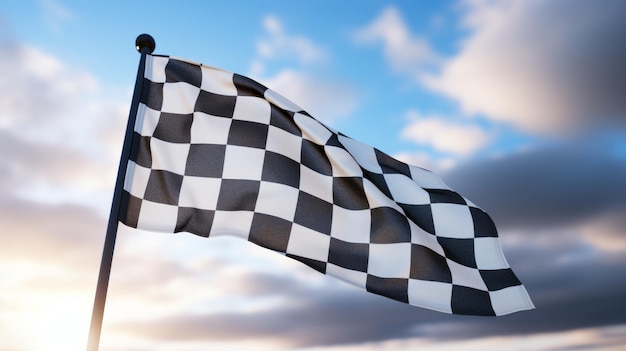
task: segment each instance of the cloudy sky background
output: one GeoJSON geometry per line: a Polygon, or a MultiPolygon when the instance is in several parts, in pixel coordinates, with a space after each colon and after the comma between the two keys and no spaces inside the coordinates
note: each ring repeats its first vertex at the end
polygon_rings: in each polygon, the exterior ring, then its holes
{"type": "Polygon", "coordinates": [[[120,227],[105,315],[100,349],[116,351],[259,350],[347,351],[358,350],[619,350],[626,342],[626,109],[626,6],[621,0],[519,0],[306,2],[270,1],[259,2],[141,1],[121,3],[46,0],[38,1],[0,1],[0,329],[1,351],[85,349],[112,190],[139,57],[133,46],[137,34],[148,32],[157,40],[156,53],[182,57],[247,75],[282,93],[334,128],[403,160],[435,171],[452,187],[490,213],[497,224],[507,259],[527,288],[538,309],[497,318],[452,316],[405,305],[363,292],[281,256],[237,239],[155,234],[120,227]]]}

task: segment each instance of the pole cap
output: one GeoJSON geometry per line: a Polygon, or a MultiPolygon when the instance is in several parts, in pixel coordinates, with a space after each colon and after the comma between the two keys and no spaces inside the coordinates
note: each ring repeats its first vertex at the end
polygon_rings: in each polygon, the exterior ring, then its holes
{"type": "Polygon", "coordinates": [[[136,39],[136,49],[141,53],[146,49],[148,54],[150,54],[154,51],[156,46],[154,38],[148,34],[140,34],[136,39]]]}

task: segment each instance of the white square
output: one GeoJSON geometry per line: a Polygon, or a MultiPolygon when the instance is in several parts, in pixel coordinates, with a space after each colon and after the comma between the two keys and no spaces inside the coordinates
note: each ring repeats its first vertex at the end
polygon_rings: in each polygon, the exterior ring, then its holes
{"type": "Polygon", "coordinates": [[[173,233],[176,227],[178,215],[178,207],[176,206],[157,203],[145,200],[142,200],[141,207],[138,219],[137,227],[144,230],[168,233],[173,233]]]}
{"type": "Polygon", "coordinates": [[[411,243],[394,243],[392,244],[371,244],[369,248],[368,271],[369,274],[382,278],[408,278],[410,274],[411,256],[411,243]]]}
{"type": "Polygon", "coordinates": [[[233,82],[233,74],[214,67],[206,66],[202,65],[202,77],[201,88],[202,90],[216,94],[233,96],[237,96],[237,90],[233,82]]]}
{"type": "Polygon", "coordinates": [[[190,131],[190,142],[193,144],[211,144],[226,145],[232,120],[228,118],[212,116],[201,112],[195,112],[192,124],[190,131]]]}
{"type": "Polygon", "coordinates": [[[270,125],[268,129],[268,134],[267,138],[266,149],[288,157],[297,162],[301,162],[301,152],[302,138],[287,132],[279,128],[270,125]]]}
{"type": "Polygon", "coordinates": [[[330,236],[322,234],[297,224],[294,224],[291,231],[287,248],[286,253],[308,258],[323,262],[327,262],[328,258],[330,242],[330,236]]]}
{"type": "Polygon", "coordinates": [[[498,238],[492,237],[485,237],[483,238],[477,238],[474,240],[475,256],[478,269],[504,269],[509,268],[509,266],[502,251],[498,238]]]}
{"type": "Polygon", "coordinates": [[[468,207],[466,205],[443,203],[436,203],[431,205],[433,219],[436,235],[440,237],[459,238],[474,238],[474,225],[472,217],[468,207]]]}
{"type": "Polygon", "coordinates": [[[409,222],[410,227],[411,231],[411,243],[420,245],[428,248],[432,250],[438,254],[445,257],[443,249],[437,240],[437,237],[423,230],[413,222],[409,222]]]}
{"type": "Polygon", "coordinates": [[[487,288],[481,276],[479,271],[476,269],[464,266],[457,263],[448,259],[446,260],[451,272],[453,284],[458,285],[474,288],[480,290],[487,291],[487,288]]]}
{"type": "Polygon", "coordinates": [[[270,89],[267,89],[264,94],[265,99],[279,107],[287,111],[297,112],[304,110],[298,106],[294,103],[283,96],[274,91],[270,89]]]}
{"type": "Polygon", "coordinates": [[[280,184],[268,182],[261,182],[255,209],[255,212],[263,213],[281,218],[290,221],[294,220],[297,204],[299,192],[298,189],[280,184]]]}
{"type": "Polygon", "coordinates": [[[430,196],[428,192],[416,184],[412,179],[401,174],[385,174],[384,178],[386,182],[393,199],[397,202],[405,204],[417,205],[430,204],[430,196]]]}
{"type": "Polygon", "coordinates": [[[309,116],[298,113],[294,114],[294,120],[302,132],[303,138],[311,141],[319,145],[325,145],[328,140],[332,134],[328,129],[316,120],[309,116]]]}
{"type": "Polygon", "coordinates": [[[506,288],[496,291],[489,292],[490,297],[493,309],[497,317],[498,316],[513,313],[518,311],[532,309],[535,307],[532,302],[526,290],[522,285],[515,286],[506,288]]]}
{"type": "Polygon", "coordinates": [[[201,177],[185,176],[183,179],[180,192],[178,205],[181,207],[189,207],[207,210],[215,210],[217,203],[220,190],[221,179],[201,177]]]}
{"type": "Polygon", "coordinates": [[[180,175],[184,175],[189,149],[189,144],[183,144],[166,142],[155,138],[151,138],[150,142],[152,161],[152,169],[169,171],[180,175]]]}
{"type": "Polygon", "coordinates": [[[434,173],[428,170],[418,167],[411,165],[409,165],[411,176],[414,182],[423,188],[432,189],[444,189],[449,190],[449,187],[443,183],[443,181],[434,173]]]}
{"type": "Polygon", "coordinates": [[[363,185],[364,189],[370,208],[389,207],[394,209],[401,213],[405,213],[396,202],[392,200],[369,180],[364,178],[363,181],[363,185]]]}
{"type": "Polygon", "coordinates": [[[143,198],[144,196],[151,170],[147,168],[141,166],[132,161],[129,161],[125,178],[124,189],[134,196],[139,198],[143,198]]]}
{"type": "Polygon", "coordinates": [[[347,151],[337,147],[330,146],[326,146],[325,151],[331,163],[332,169],[332,173],[334,177],[361,177],[363,174],[362,170],[358,163],[355,160],[347,151]]]}
{"type": "Polygon", "coordinates": [[[165,68],[170,58],[164,57],[153,56],[149,55],[146,61],[146,72],[145,76],[153,82],[158,83],[164,83],[166,80],[165,72],[165,68]]]}
{"type": "Polygon", "coordinates": [[[408,299],[410,305],[422,307],[446,313],[452,313],[451,303],[452,291],[452,284],[431,281],[427,281],[410,279],[408,283],[408,299]]]}
{"type": "Polygon", "coordinates": [[[270,104],[266,100],[252,96],[238,96],[236,100],[235,106],[233,114],[233,119],[269,124],[270,120],[271,112],[270,104]]]}
{"type": "Polygon", "coordinates": [[[156,128],[160,118],[160,112],[152,109],[143,104],[140,104],[135,127],[136,132],[143,136],[152,136],[156,128]]]}
{"type": "Polygon", "coordinates": [[[253,218],[253,212],[249,211],[216,211],[214,217],[213,222],[209,236],[225,236],[223,235],[233,236],[248,240],[248,238],[253,218]]]}
{"type": "Polygon", "coordinates": [[[366,288],[367,277],[367,273],[362,272],[348,269],[329,263],[328,263],[326,267],[326,274],[340,279],[351,284],[364,289],[366,288]]]}
{"type": "Polygon", "coordinates": [[[337,206],[333,206],[332,224],[331,231],[331,236],[346,242],[355,243],[370,243],[371,214],[370,210],[349,210],[337,206]]]}
{"type": "Polygon", "coordinates": [[[199,95],[200,89],[192,85],[185,82],[177,82],[173,83],[164,83],[163,88],[163,102],[161,112],[180,114],[191,114],[194,112],[196,101],[199,95]]]}
{"type": "Polygon", "coordinates": [[[265,150],[241,146],[227,145],[226,147],[223,174],[223,178],[228,179],[260,180],[261,178],[264,160],[265,150]]]}
{"type": "Polygon", "coordinates": [[[350,138],[340,135],[339,136],[339,140],[341,143],[350,153],[357,161],[361,167],[371,172],[382,174],[382,170],[377,160],[374,148],[368,145],[350,138]]]}
{"type": "Polygon", "coordinates": [[[332,203],[333,199],[332,187],[333,181],[332,177],[323,175],[312,170],[305,166],[301,165],[300,168],[300,190],[317,197],[327,202],[332,203]]]}

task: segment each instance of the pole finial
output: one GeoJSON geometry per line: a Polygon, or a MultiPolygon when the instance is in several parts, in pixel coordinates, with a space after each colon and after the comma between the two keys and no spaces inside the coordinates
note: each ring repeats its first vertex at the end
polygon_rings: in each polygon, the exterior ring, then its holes
{"type": "Polygon", "coordinates": [[[136,47],[137,49],[141,54],[144,49],[147,49],[147,53],[150,54],[154,51],[156,45],[155,42],[154,38],[148,34],[142,34],[137,37],[136,42],[136,47]]]}

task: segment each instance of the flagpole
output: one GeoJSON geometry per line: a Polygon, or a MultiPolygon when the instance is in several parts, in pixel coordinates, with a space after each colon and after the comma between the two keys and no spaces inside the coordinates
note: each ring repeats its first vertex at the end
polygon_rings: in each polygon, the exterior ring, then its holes
{"type": "Polygon", "coordinates": [[[136,39],[136,48],[140,52],[141,56],[134,89],[122,150],[107,229],[97,284],[87,347],[87,351],[98,351],[105,304],[111,268],[119,220],[118,221],[125,176],[132,143],[132,139],[136,117],[142,92],[146,58],[147,54],[151,54],[155,48],[155,41],[149,34],[141,34],[136,39]]]}

